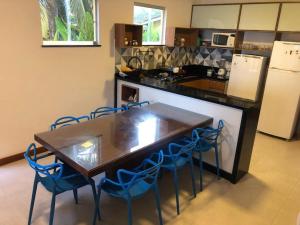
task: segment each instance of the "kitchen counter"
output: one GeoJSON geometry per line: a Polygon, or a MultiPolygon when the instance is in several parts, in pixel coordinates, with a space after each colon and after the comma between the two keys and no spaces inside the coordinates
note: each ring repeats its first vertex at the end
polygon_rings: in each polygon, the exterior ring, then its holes
{"type": "Polygon", "coordinates": [[[177,82],[164,81],[145,75],[140,78],[133,78],[129,76],[124,78],[116,74],[116,80],[123,80],[128,82],[137,84],[157,89],[190,97],[207,101],[241,109],[245,110],[253,108],[259,108],[260,104],[249,101],[244,99],[240,99],[235,97],[228,96],[225,94],[215,90],[203,90],[196,88],[181,85],[182,82],[195,81],[201,79],[216,80],[220,82],[227,82],[227,80],[222,80],[214,78],[211,78],[203,76],[186,76],[191,77],[190,79],[180,80],[177,82]]]}
{"type": "MultiPolygon", "coordinates": [[[[142,75],[139,73],[123,78],[116,74],[115,85],[115,106],[118,107],[127,103],[129,97],[138,101],[150,101],[150,103],[160,102],[166,104],[194,112],[209,116],[214,118],[213,127],[217,127],[219,119],[222,119],[226,125],[222,132],[220,147],[220,154],[221,176],[226,179],[234,183],[238,182],[244,175],[248,173],[258,120],[260,108],[260,103],[255,103],[244,99],[240,99],[232,97],[214,90],[203,90],[198,87],[184,86],[182,84],[187,83],[193,85],[200,81],[207,80],[224,84],[228,80],[218,80],[217,77],[206,77],[204,71],[203,73],[187,71],[184,75],[168,76],[157,76],[159,71],[142,71],[142,75]]],[[[204,168],[216,174],[214,151],[210,151],[203,154],[204,168]]],[[[194,162],[198,162],[197,157],[194,162]]]]}

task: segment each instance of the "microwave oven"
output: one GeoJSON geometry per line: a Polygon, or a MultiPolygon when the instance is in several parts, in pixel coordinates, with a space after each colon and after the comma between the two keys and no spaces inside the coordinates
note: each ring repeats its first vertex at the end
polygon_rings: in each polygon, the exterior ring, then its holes
{"type": "Polygon", "coordinates": [[[213,33],[212,36],[212,41],[211,46],[222,47],[234,47],[235,39],[235,33],[213,33]]]}

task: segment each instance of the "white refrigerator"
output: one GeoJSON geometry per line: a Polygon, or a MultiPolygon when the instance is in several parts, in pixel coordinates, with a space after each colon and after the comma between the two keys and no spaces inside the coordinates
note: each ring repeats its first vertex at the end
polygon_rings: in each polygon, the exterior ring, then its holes
{"type": "Polygon", "coordinates": [[[300,43],[275,41],[274,45],[269,68],[267,78],[262,104],[258,126],[258,130],[262,132],[286,139],[291,139],[293,136],[299,112],[300,86],[300,43]]]}
{"type": "Polygon", "coordinates": [[[234,54],[232,62],[230,75],[227,92],[227,95],[233,96],[254,101],[258,101],[261,96],[261,88],[263,80],[263,76],[266,72],[265,67],[266,69],[266,57],[252,55],[240,54],[234,54]]]}

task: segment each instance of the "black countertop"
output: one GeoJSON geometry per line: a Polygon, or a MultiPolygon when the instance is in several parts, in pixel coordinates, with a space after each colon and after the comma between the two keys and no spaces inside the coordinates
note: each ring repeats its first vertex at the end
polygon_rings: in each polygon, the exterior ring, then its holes
{"type": "MultiPolygon", "coordinates": [[[[148,74],[152,74],[154,73],[142,71],[142,76],[136,74],[133,76],[122,77],[116,74],[116,79],[121,80],[161,90],[194,98],[231,107],[246,110],[254,108],[260,108],[260,102],[256,103],[252,101],[244,99],[233,97],[219,92],[199,89],[183,86],[179,84],[182,80],[176,82],[160,80],[155,78],[148,74]]],[[[188,75],[184,75],[189,79],[184,79],[184,81],[189,81],[197,79],[206,79],[217,80],[223,82],[227,82],[227,80],[221,80],[216,77],[209,78],[203,75],[196,76],[193,74],[190,79],[188,75]]]]}

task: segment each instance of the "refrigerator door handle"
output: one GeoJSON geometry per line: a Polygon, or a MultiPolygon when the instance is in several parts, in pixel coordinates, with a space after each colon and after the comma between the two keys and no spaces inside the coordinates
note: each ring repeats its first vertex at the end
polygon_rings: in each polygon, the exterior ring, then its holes
{"type": "Polygon", "coordinates": [[[270,69],[278,70],[290,72],[296,73],[300,73],[300,71],[293,70],[289,70],[281,69],[274,67],[270,67],[270,69]]]}

